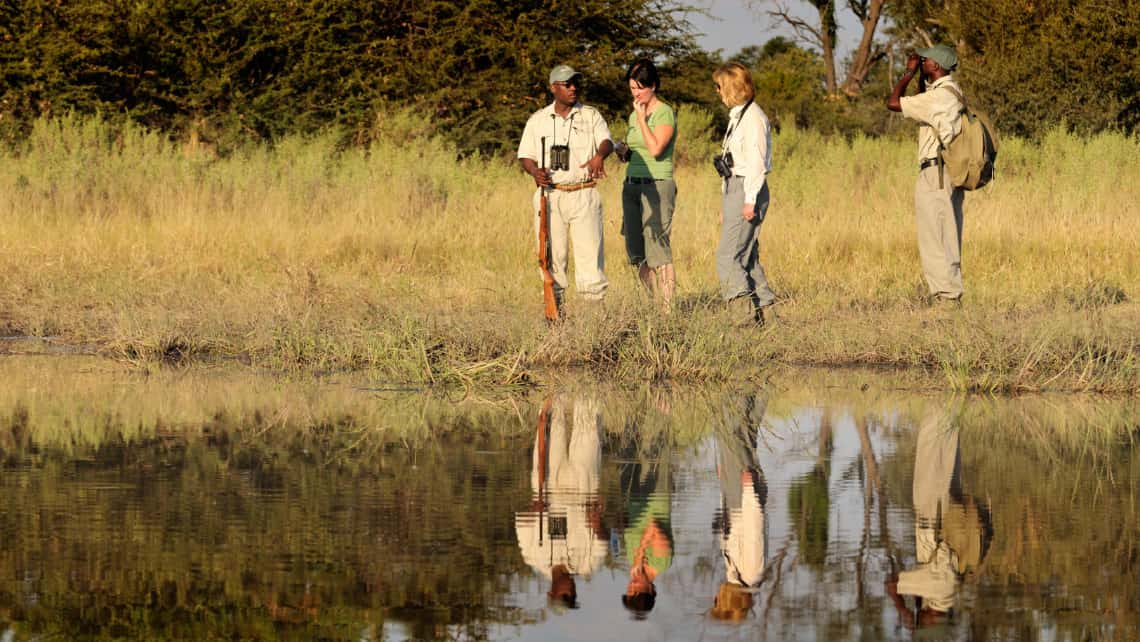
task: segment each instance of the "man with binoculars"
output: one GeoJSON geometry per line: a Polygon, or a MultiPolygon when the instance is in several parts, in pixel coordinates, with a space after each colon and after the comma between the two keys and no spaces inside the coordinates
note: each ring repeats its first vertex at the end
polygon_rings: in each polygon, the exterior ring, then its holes
{"type": "Polygon", "coordinates": [[[553,289],[559,313],[548,319],[559,319],[565,291],[568,286],[567,271],[570,246],[573,246],[577,291],[586,300],[602,300],[608,284],[604,271],[602,203],[596,185],[598,180],[605,177],[604,161],[614,148],[605,118],[594,108],[582,104],[578,101],[583,76],[567,65],[558,65],[549,73],[549,87],[553,97],[553,103],[534,113],[527,121],[517,153],[521,166],[534,180],[536,187],[533,202],[537,232],[543,234],[542,212],[547,210],[549,241],[548,266],[543,265],[553,279],[553,289]]]}
{"type": "Polygon", "coordinates": [[[961,266],[961,245],[964,192],[962,188],[953,186],[943,172],[941,151],[962,129],[961,114],[964,107],[961,91],[950,74],[957,66],[958,58],[953,48],[940,44],[929,48],[919,49],[908,57],[905,71],[887,100],[887,108],[919,122],[917,177],[915,197],[917,235],[921,264],[932,301],[959,304],[963,293],[961,266]],[[919,74],[919,94],[904,96],[909,83],[919,74]]]}

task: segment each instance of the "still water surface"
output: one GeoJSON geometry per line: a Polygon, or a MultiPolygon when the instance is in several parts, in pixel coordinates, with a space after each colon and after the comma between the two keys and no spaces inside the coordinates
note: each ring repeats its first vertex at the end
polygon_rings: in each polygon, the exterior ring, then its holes
{"type": "Polygon", "coordinates": [[[1077,398],[999,399],[908,394],[878,387],[868,376],[724,389],[618,389],[578,384],[537,393],[461,401],[337,382],[304,385],[203,374],[138,379],[97,369],[17,364],[7,357],[7,386],[0,397],[0,640],[67,639],[651,640],[1136,639],[1140,636],[1140,462],[1135,401],[1077,398]]]}

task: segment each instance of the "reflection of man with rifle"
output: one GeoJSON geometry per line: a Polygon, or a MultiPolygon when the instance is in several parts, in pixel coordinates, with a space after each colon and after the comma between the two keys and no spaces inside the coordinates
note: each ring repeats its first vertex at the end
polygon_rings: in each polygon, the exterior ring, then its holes
{"type": "Polygon", "coordinates": [[[534,113],[526,124],[517,154],[523,169],[532,176],[538,188],[533,200],[538,238],[540,272],[544,281],[545,315],[548,320],[559,320],[566,287],[569,249],[573,245],[577,289],[584,299],[602,300],[608,284],[604,271],[602,210],[600,194],[596,188],[597,181],[605,176],[604,161],[613,148],[607,124],[599,112],[578,102],[582,75],[566,65],[558,65],[549,74],[550,90],[554,99],[550,105],[534,113]]]}
{"type": "Polygon", "coordinates": [[[577,607],[576,577],[587,577],[601,567],[607,551],[607,542],[602,533],[602,508],[599,493],[600,480],[602,417],[597,401],[586,397],[570,398],[559,396],[546,402],[540,414],[532,459],[532,502],[529,509],[516,513],[515,524],[519,547],[524,560],[530,567],[550,580],[549,598],[554,606],[577,607]],[[573,423],[568,426],[566,416],[569,409],[573,423]]]}

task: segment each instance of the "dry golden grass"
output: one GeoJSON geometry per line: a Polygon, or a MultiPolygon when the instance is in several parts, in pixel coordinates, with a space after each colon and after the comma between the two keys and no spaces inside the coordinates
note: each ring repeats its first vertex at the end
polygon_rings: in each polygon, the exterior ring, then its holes
{"type": "Polygon", "coordinates": [[[336,150],[334,137],[288,141],[221,159],[197,155],[147,132],[114,130],[99,121],[64,119],[40,123],[23,150],[0,157],[0,325],[7,333],[49,337],[143,364],[208,357],[234,357],[276,369],[369,371],[376,379],[428,383],[519,383],[548,376],[550,370],[584,367],[626,379],[723,380],[756,375],[776,362],[829,365],[883,365],[922,369],[955,388],[999,390],[1072,389],[1136,392],[1140,389],[1140,313],[1135,286],[1140,276],[1140,141],[1114,133],[1083,139],[1058,131],[1037,144],[1005,140],[995,186],[967,197],[963,258],[968,302],[960,312],[927,309],[913,230],[913,141],[862,139],[846,142],[791,130],[776,137],[771,209],[761,235],[762,259],[781,300],[778,323],[758,331],[734,331],[721,320],[713,260],[719,192],[711,168],[681,166],[674,238],[679,294],[675,314],[662,319],[646,301],[625,259],[619,229],[621,167],[613,161],[603,189],[610,293],[603,308],[584,307],[570,290],[567,322],[551,331],[541,322],[541,290],[534,265],[529,199],[533,185],[508,160],[457,159],[447,144],[417,136],[407,114],[380,123],[380,140],[368,150],[336,150]]]}

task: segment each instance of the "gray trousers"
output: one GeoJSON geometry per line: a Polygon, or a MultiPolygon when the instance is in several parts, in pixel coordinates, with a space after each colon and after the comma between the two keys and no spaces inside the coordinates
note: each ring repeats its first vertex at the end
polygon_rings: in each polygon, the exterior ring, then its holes
{"type": "Polygon", "coordinates": [[[963,284],[961,268],[961,238],[962,234],[964,189],[951,187],[948,175],[944,177],[943,186],[939,188],[939,167],[931,166],[921,171],[916,182],[915,200],[917,237],[922,268],[931,296],[947,299],[959,299],[963,293],[963,284]]]}
{"type": "Polygon", "coordinates": [[[741,212],[744,205],[743,178],[735,176],[727,180],[722,200],[722,220],[720,240],[716,252],[716,263],[723,300],[730,301],[741,296],[751,296],[756,307],[764,307],[772,304],[776,297],[770,288],[763,268],[759,261],[759,248],[758,233],[769,204],[769,190],[766,182],[756,201],[756,216],[750,222],[743,219],[741,212]]]}

